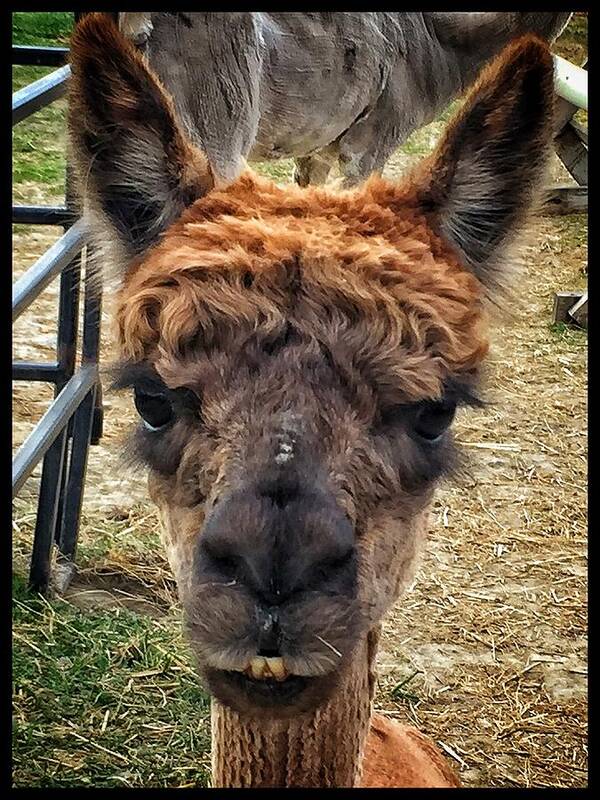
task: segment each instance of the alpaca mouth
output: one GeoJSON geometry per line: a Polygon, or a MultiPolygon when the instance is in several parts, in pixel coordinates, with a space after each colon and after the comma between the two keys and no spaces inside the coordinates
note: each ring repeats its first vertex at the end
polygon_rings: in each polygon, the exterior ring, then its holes
{"type": "Polygon", "coordinates": [[[300,713],[311,713],[319,706],[327,702],[338,684],[343,671],[338,669],[319,674],[298,674],[294,669],[294,658],[289,660],[285,657],[266,657],[255,655],[250,658],[245,667],[232,667],[224,665],[220,667],[199,664],[203,680],[208,691],[222,704],[241,714],[246,714],[255,718],[276,719],[288,719],[300,713]]]}
{"type": "Polygon", "coordinates": [[[246,668],[242,671],[224,671],[225,679],[234,686],[244,691],[248,698],[271,703],[282,702],[289,702],[305,689],[310,679],[290,673],[282,656],[265,656],[257,655],[251,658],[246,668]]]}
{"type": "Polygon", "coordinates": [[[255,715],[265,714],[283,718],[293,713],[311,710],[329,694],[334,682],[332,674],[309,676],[294,674],[288,670],[284,658],[255,656],[250,659],[245,669],[226,669],[204,668],[204,674],[209,690],[220,701],[238,711],[255,715]]]}
{"type": "Polygon", "coordinates": [[[224,680],[235,690],[242,691],[249,701],[253,701],[261,705],[269,706],[290,703],[304,692],[311,680],[308,678],[289,674],[284,678],[266,677],[254,678],[251,672],[226,671],[221,673],[224,680]]]}

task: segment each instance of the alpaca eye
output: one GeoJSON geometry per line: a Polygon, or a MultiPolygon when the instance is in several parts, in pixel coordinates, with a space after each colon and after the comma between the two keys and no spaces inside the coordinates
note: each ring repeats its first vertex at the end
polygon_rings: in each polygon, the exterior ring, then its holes
{"type": "Polygon", "coordinates": [[[453,420],[456,412],[456,402],[445,400],[438,402],[429,402],[425,404],[417,411],[414,423],[414,430],[421,439],[429,443],[435,443],[440,440],[453,420]]]}
{"type": "Polygon", "coordinates": [[[152,394],[143,392],[134,387],[134,402],[137,410],[141,417],[145,428],[153,432],[160,430],[170,423],[174,417],[173,408],[168,398],[163,394],[152,394]]]}

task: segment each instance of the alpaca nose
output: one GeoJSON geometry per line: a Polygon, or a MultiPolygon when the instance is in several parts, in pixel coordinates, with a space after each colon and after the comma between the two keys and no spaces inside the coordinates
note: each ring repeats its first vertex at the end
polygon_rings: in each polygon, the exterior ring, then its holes
{"type": "Polygon", "coordinates": [[[196,577],[201,581],[217,581],[243,587],[254,595],[262,607],[275,607],[304,591],[324,591],[354,595],[356,576],[356,563],[353,526],[328,492],[304,488],[300,484],[288,481],[273,481],[268,483],[257,483],[231,493],[218,504],[206,520],[199,539],[195,567],[196,577]]]}

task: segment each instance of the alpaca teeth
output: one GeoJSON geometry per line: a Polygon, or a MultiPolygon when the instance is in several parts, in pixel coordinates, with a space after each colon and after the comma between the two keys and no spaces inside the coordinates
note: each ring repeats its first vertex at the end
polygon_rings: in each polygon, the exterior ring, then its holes
{"type": "Polygon", "coordinates": [[[281,657],[271,657],[265,659],[267,669],[269,670],[271,674],[277,681],[284,681],[289,674],[281,657]]]}
{"type": "Polygon", "coordinates": [[[251,675],[253,679],[258,680],[262,680],[264,676],[265,668],[266,667],[265,658],[260,656],[256,656],[251,659],[249,666],[249,670],[251,675]]]}
{"type": "Polygon", "coordinates": [[[288,672],[285,666],[283,658],[279,657],[270,657],[254,656],[245,671],[248,674],[255,680],[265,680],[271,677],[278,681],[284,681],[288,676],[288,672]]]}

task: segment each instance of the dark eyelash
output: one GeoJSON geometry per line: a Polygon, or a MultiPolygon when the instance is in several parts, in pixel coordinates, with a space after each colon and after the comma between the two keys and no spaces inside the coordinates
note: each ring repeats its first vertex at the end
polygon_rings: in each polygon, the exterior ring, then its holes
{"type": "Polygon", "coordinates": [[[455,380],[451,380],[446,383],[443,396],[441,400],[446,401],[446,400],[455,402],[458,407],[463,406],[480,408],[484,407],[488,404],[481,396],[476,385],[472,383],[468,383],[455,380]]]}
{"type": "Polygon", "coordinates": [[[480,397],[473,385],[450,380],[446,385],[442,397],[435,400],[426,399],[410,404],[400,405],[381,409],[379,413],[379,420],[383,425],[392,424],[395,420],[404,418],[408,415],[415,415],[430,404],[456,404],[456,407],[466,407],[483,408],[489,404],[480,397]]]}
{"type": "Polygon", "coordinates": [[[163,395],[169,399],[178,406],[194,411],[198,410],[199,400],[195,392],[188,387],[168,388],[154,369],[145,364],[127,363],[117,364],[107,370],[113,379],[109,388],[113,391],[121,391],[127,389],[135,388],[140,392],[155,395],[163,395]]]}
{"type": "Polygon", "coordinates": [[[142,391],[155,394],[167,393],[169,390],[155,370],[146,364],[125,362],[116,364],[106,370],[107,374],[111,375],[112,379],[109,389],[113,391],[119,391],[135,386],[142,391]]]}

